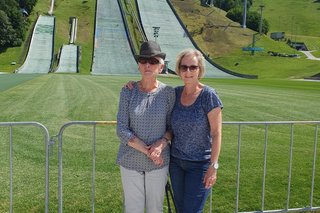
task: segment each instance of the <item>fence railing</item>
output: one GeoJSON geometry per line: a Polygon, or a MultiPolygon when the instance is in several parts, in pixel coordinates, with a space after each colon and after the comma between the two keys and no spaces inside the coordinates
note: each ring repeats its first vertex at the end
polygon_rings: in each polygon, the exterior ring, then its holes
{"type": "MultiPolygon", "coordinates": [[[[241,152],[242,136],[244,127],[248,127],[253,125],[260,126],[264,135],[263,154],[263,167],[261,193],[261,206],[259,210],[251,211],[245,211],[249,213],[258,212],[268,213],[279,212],[303,212],[320,210],[320,207],[313,206],[315,197],[314,196],[315,184],[316,168],[319,168],[316,163],[320,121],[291,121],[285,122],[279,121],[277,122],[223,122],[223,129],[229,126],[235,127],[237,134],[235,137],[237,138],[237,153],[236,160],[237,164],[236,185],[236,200],[234,212],[244,212],[239,210],[240,177],[241,173],[240,167],[241,163],[241,152]],[[270,127],[279,126],[277,125],[288,126],[289,130],[288,134],[290,138],[289,152],[287,188],[286,203],[283,209],[265,210],[266,181],[267,171],[267,157],[269,153],[267,148],[269,141],[269,131],[270,127]],[[312,126],[311,127],[314,133],[313,144],[312,171],[310,183],[311,186],[310,191],[309,204],[307,207],[295,208],[290,208],[291,187],[293,156],[293,148],[295,140],[295,126],[298,125],[312,126]]],[[[61,127],[58,134],[50,138],[47,128],[41,124],[36,122],[0,122],[0,126],[5,126],[9,127],[10,156],[10,213],[13,212],[12,205],[13,201],[12,160],[12,145],[13,141],[12,136],[12,128],[15,126],[33,126],[40,127],[44,133],[44,142],[46,146],[46,150],[45,194],[45,212],[48,213],[49,201],[49,147],[53,142],[56,137],[58,140],[58,159],[59,163],[58,170],[58,207],[59,213],[62,213],[63,209],[63,148],[63,137],[65,129],[71,126],[79,125],[92,127],[92,163],[91,186],[91,198],[92,212],[95,212],[95,175],[96,153],[96,126],[101,125],[115,125],[116,121],[75,121],[73,122],[68,122],[61,127]]],[[[209,212],[214,212],[212,205],[212,191],[210,192],[209,212]]]]}
{"type": "Polygon", "coordinates": [[[57,136],[59,141],[58,148],[58,154],[59,158],[58,187],[59,213],[62,213],[63,207],[63,182],[62,173],[63,169],[62,165],[63,161],[63,154],[62,150],[63,140],[63,134],[65,129],[70,126],[75,125],[91,125],[93,128],[92,149],[92,185],[91,194],[92,192],[91,198],[92,212],[96,211],[95,210],[95,170],[96,148],[96,126],[99,125],[114,125],[117,123],[114,121],[73,121],[75,122],[70,122],[65,124],[61,127],[58,135],[57,136]]]}
{"type": "Polygon", "coordinates": [[[13,127],[22,126],[32,126],[40,128],[43,132],[44,137],[43,141],[45,146],[46,157],[45,162],[45,212],[48,213],[49,203],[49,133],[46,127],[40,123],[36,122],[0,122],[0,126],[4,126],[9,128],[9,146],[10,176],[9,186],[10,188],[10,213],[14,212],[13,211],[13,127]]]}
{"type": "Polygon", "coordinates": [[[248,213],[261,212],[265,213],[282,212],[312,211],[316,210],[320,210],[320,206],[315,208],[313,205],[313,201],[316,166],[317,147],[318,141],[318,136],[320,121],[291,121],[287,122],[283,121],[276,122],[223,122],[224,125],[238,125],[238,142],[237,165],[237,172],[236,195],[236,207],[235,212],[239,212],[239,200],[240,178],[240,173],[241,151],[241,129],[245,124],[245,126],[252,125],[260,125],[264,126],[264,131],[265,135],[264,142],[264,157],[263,168],[262,187],[262,191],[261,210],[257,211],[246,212],[248,213]],[[287,196],[285,208],[281,209],[273,210],[265,210],[265,195],[266,177],[267,169],[266,171],[267,159],[268,131],[270,125],[290,125],[290,147],[288,171],[287,196]],[[314,144],[312,170],[311,186],[310,195],[310,203],[309,207],[293,208],[289,208],[291,187],[292,167],[293,152],[294,136],[294,125],[314,125],[314,144]]]}

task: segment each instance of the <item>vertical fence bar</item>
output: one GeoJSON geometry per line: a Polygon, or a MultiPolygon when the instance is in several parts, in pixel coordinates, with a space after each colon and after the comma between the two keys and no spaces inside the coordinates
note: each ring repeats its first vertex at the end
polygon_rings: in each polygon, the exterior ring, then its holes
{"type": "MultiPolygon", "coordinates": [[[[45,180],[46,184],[45,195],[45,213],[48,213],[49,211],[49,157],[50,137],[48,131],[46,135],[45,136],[46,145],[45,143],[46,155],[46,172],[45,170],[46,175],[45,180]]],[[[44,126],[43,127],[46,129],[44,126]]]]}
{"type": "Polygon", "coordinates": [[[241,151],[240,153],[241,145],[241,124],[238,124],[238,157],[237,162],[238,160],[237,165],[237,178],[236,187],[237,185],[236,194],[236,208],[235,212],[238,213],[239,207],[239,192],[240,176],[240,155],[241,151]]]}
{"type": "Polygon", "coordinates": [[[316,162],[317,149],[318,137],[318,126],[320,125],[316,125],[315,132],[314,150],[313,164],[312,171],[312,182],[311,186],[310,201],[310,208],[314,207],[313,206],[313,200],[314,184],[315,175],[316,162]]]}
{"type": "Polygon", "coordinates": [[[265,124],[265,135],[264,152],[264,165],[263,172],[262,189],[262,200],[261,207],[262,213],[264,210],[265,194],[265,179],[266,175],[267,161],[267,151],[268,135],[268,124],[265,124]]]}
{"type": "Polygon", "coordinates": [[[214,187],[211,187],[210,192],[210,196],[209,209],[209,213],[212,213],[212,188],[214,187]]]}
{"type": "MultiPolygon", "coordinates": [[[[58,171],[58,209],[59,213],[62,213],[63,198],[61,197],[63,196],[62,191],[62,133],[60,134],[59,132],[58,139],[59,142],[58,147],[58,160],[59,164],[58,171]]],[[[62,131],[61,129],[60,132],[62,131]]]]}
{"type": "Polygon", "coordinates": [[[92,155],[93,153],[92,160],[92,213],[94,213],[95,205],[95,168],[96,152],[96,124],[94,124],[93,127],[93,146],[92,155]]]}
{"type": "Polygon", "coordinates": [[[288,181],[287,196],[286,211],[288,211],[290,202],[290,198],[291,184],[292,167],[292,162],[293,148],[294,136],[293,138],[294,127],[292,123],[290,126],[291,127],[290,138],[290,153],[289,162],[288,177],[288,181]]]}
{"type": "Polygon", "coordinates": [[[9,150],[10,154],[9,152],[10,164],[10,213],[14,212],[13,211],[13,181],[12,183],[13,179],[13,170],[12,153],[12,126],[10,126],[10,145],[9,150]]]}

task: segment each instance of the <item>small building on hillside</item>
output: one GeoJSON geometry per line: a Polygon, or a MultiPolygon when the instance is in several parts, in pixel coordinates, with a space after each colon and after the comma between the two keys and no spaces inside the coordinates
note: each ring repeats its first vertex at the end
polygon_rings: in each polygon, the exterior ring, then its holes
{"type": "Polygon", "coordinates": [[[303,42],[293,42],[289,40],[287,43],[288,43],[288,45],[295,49],[299,51],[308,51],[308,49],[305,43],[303,42]]]}
{"type": "Polygon", "coordinates": [[[270,38],[274,40],[281,40],[285,38],[285,32],[273,32],[270,34],[270,38]]]}

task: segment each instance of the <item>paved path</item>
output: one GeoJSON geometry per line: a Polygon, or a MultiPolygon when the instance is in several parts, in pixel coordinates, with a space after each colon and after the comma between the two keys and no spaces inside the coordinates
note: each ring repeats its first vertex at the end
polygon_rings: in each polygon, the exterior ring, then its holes
{"type": "MultiPolygon", "coordinates": [[[[195,48],[194,46],[182,27],[171,9],[166,0],[154,0],[150,3],[151,0],[137,0],[142,24],[148,40],[156,40],[160,45],[163,51],[168,54],[166,60],[170,61],[169,62],[169,67],[171,70],[175,70],[175,62],[177,54],[182,50],[186,48],[195,48]],[[159,38],[154,38],[154,27],[160,27],[159,32],[159,38]]],[[[218,68],[206,61],[206,72],[205,77],[228,78],[235,78],[231,75],[222,71],[218,68]]]]}
{"type": "Polygon", "coordinates": [[[34,30],[30,44],[29,51],[24,63],[21,67],[17,69],[16,73],[49,73],[53,57],[53,39],[54,31],[55,17],[51,16],[39,16],[36,24],[34,30]]]}
{"type": "Polygon", "coordinates": [[[121,14],[117,0],[97,0],[96,24],[94,53],[92,69],[92,74],[104,75],[105,74],[117,74],[121,75],[125,74],[134,75],[138,75],[139,73],[137,68],[137,64],[132,53],[127,37],[121,14]]]}
{"type": "Polygon", "coordinates": [[[307,56],[307,59],[314,60],[319,60],[320,62],[320,58],[315,58],[317,57],[313,56],[311,52],[313,51],[299,51],[301,52],[307,56]]]}

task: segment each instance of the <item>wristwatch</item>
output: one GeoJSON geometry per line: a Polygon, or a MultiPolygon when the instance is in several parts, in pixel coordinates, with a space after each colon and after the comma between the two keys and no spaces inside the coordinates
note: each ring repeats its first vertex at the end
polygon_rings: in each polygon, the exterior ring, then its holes
{"type": "Polygon", "coordinates": [[[213,169],[218,170],[219,166],[218,162],[212,162],[212,164],[211,162],[209,166],[215,168],[213,169]]]}

